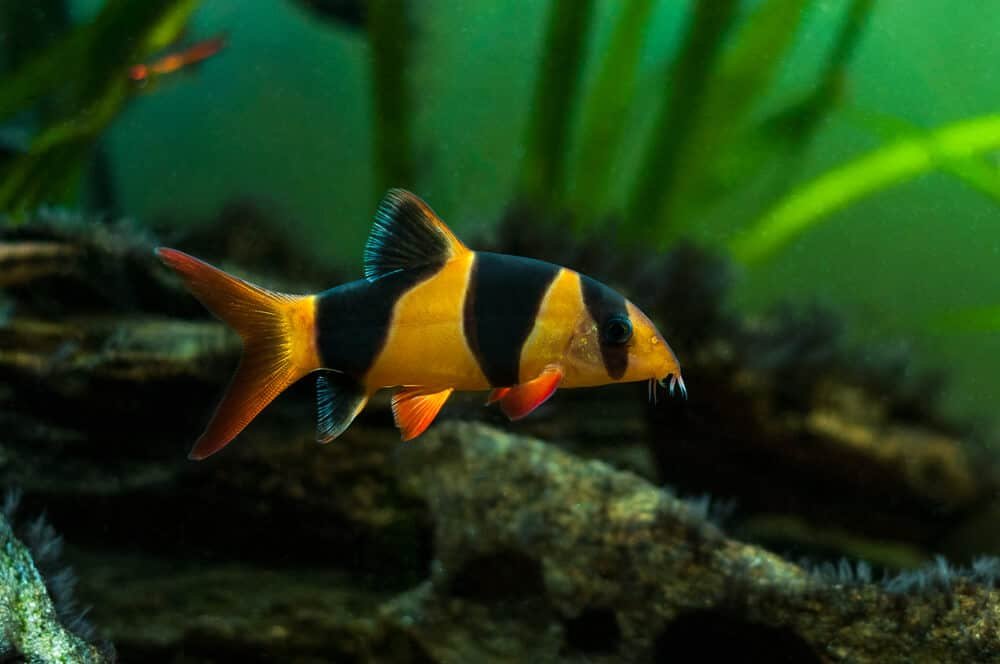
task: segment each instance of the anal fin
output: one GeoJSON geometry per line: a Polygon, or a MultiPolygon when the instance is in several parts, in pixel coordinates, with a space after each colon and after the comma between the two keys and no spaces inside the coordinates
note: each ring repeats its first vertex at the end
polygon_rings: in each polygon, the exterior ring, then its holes
{"type": "Polygon", "coordinates": [[[403,441],[410,440],[420,435],[433,421],[453,391],[452,387],[437,391],[430,391],[422,387],[403,388],[392,397],[392,409],[396,425],[400,429],[403,441]]]}
{"type": "Polygon", "coordinates": [[[362,384],[347,375],[333,372],[325,372],[317,377],[317,440],[321,443],[328,443],[341,435],[364,408],[368,400],[367,392],[362,384]]]}
{"type": "Polygon", "coordinates": [[[520,419],[529,414],[551,397],[558,387],[563,377],[563,372],[561,368],[551,364],[543,370],[536,378],[513,387],[500,399],[501,410],[512,420],[520,419]]]}
{"type": "Polygon", "coordinates": [[[499,388],[494,388],[490,393],[486,402],[486,405],[490,405],[494,403],[503,399],[505,395],[509,393],[511,389],[510,387],[503,387],[499,388]]]}

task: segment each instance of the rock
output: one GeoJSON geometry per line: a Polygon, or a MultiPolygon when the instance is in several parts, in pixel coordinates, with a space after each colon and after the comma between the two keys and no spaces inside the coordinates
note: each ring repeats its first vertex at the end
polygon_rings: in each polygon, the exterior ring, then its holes
{"type": "Polygon", "coordinates": [[[604,653],[605,661],[665,661],[701,637],[728,632],[743,634],[732,644],[703,643],[706,653],[723,647],[752,661],[755,647],[776,658],[809,654],[809,658],[787,661],[986,661],[983,657],[1000,658],[1000,594],[990,585],[979,585],[971,577],[952,574],[902,593],[871,581],[864,571],[838,579],[808,571],[765,550],[733,540],[695,514],[689,505],[635,476],[594,461],[585,462],[542,443],[469,423],[442,425],[402,454],[402,481],[429,503],[435,527],[435,559],[431,584],[413,599],[410,610],[395,613],[397,624],[421,644],[436,661],[470,661],[455,657],[457,633],[475,632],[479,641],[490,639],[494,625],[486,609],[477,629],[476,612],[462,609],[463,604],[536,606],[527,612],[539,650],[530,661],[579,661],[584,655],[604,653]],[[587,634],[601,630],[610,637],[600,643],[586,643],[587,634]],[[460,622],[447,629],[442,610],[460,622]],[[555,648],[550,633],[562,633],[561,643],[555,648]],[[456,595],[461,604],[444,610],[456,595]]]}
{"type": "MultiPolygon", "coordinates": [[[[244,545],[248,560],[260,555],[253,547],[283,532],[291,558],[234,563],[232,557],[193,558],[80,553],[75,561],[84,580],[80,591],[94,608],[93,617],[126,658],[169,661],[183,654],[186,662],[244,661],[264,656],[286,661],[503,662],[555,663],[673,661],[690,653],[749,661],[843,662],[1000,661],[1000,596],[994,586],[1000,566],[985,561],[972,571],[956,572],[945,565],[876,583],[866,565],[809,570],[752,545],[731,539],[705,518],[705,505],[683,501],[639,477],[594,460],[584,460],[541,442],[469,422],[444,422],[414,443],[396,444],[391,457],[376,451],[388,492],[411,503],[411,512],[380,512],[419,531],[433,532],[432,560],[425,580],[409,588],[373,585],[373,574],[390,569],[386,561],[363,576],[337,551],[303,562],[298,553],[333,540],[322,529],[295,531],[282,524],[293,512],[265,514],[244,545]]],[[[342,512],[361,499],[342,468],[362,449],[348,442],[344,449],[311,447],[305,449],[317,464],[313,479],[288,472],[268,489],[302,505],[306,514],[326,500],[320,490],[342,494],[334,500],[342,512]]],[[[244,491],[251,488],[236,478],[262,475],[236,464],[231,480],[244,491]]],[[[206,530],[188,534],[188,543],[200,551],[206,530]]],[[[295,457],[277,455],[274,468],[287,468],[295,457]]],[[[398,558],[427,555],[403,547],[398,558]]],[[[393,540],[400,547],[410,546],[420,538],[393,540]]],[[[382,446],[367,434],[356,442],[382,446]]]]}
{"type": "Polygon", "coordinates": [[[115,661],[113,652],[90,644],[62,625],[44,579],[35,565],[30,551],[15,535],[5,513],[0,510],[0,659],[21,658],[28,662],[46,664],[102,664],[115,661]]]}

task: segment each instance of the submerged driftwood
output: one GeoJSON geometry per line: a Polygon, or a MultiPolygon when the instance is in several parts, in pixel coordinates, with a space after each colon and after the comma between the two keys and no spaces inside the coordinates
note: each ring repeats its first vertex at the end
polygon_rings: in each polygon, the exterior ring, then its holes
{"type": "MultiPolygon", "coordinates": [[[[540,442],[505,434],[477,425],[459,424],[441,428],[423,444],[409,446],[402,457],[404,481],[428,501],[435,523],[435,566],[427,597],[419,597],[416,606],[444,607],[453,593],[474,600],[495,595],[521,602],[535,598],[540,604],[530,611],[551,662],[567,658],[567,636],[580,629],[578,648],[585,645],[590,627],[621,638],[600,643],[616,661],[640,661],[654,655],[661,662],[695,644],[694,636],[726,632],[733,623],[746,632],[746,642],[724,644],[728,652],[752,659],[756,647],[767,648],[772,660],[801,661],[809,651],[816,661],[977,661],[1000,657],[1000,594],[990,585],[981,585],[968,578],[942,579],[937,586],[901,593],[863,577],[836,581],[804,570],[760,548],[731,540],[684,502],[634,476],[595,462],[586,463],[540,442]],[[512,573],[508,582],[497,578],[505,572],[512,573]]],[[[415,620],[408,631],[445,662],[467,659],[444,657],[455,639],[415,620]]],[[[703,643],[706,653],[720,646],[703,643]]]]}
{"type": "MultiPolygon", "coordinates": [[[[96,572],[86,581],[98,620],[111,628],[110,636],[130,652],[198,652],[207,658],[227,654],[235,659],[256,652],[303,661],[373,661],[466,662],[470,661],[595,662],[671,661],[693,652],[743,658],[747,661],[909,662],[990,661],[1000,658],[1000,595],[994,587],[996,566],[963,575],[945,568],[887,583],[874,580],[864,566],[840,574],[804,569],[760,548],[730,539],[705,517],[703,506],[683,501],[636,476],[596,461],[585,461],[536,440],[510,435],[478,423],[443,423],[417,442],[406,444],[390,467],[403,493],[426,503],[435,537],[429,578],[412,589],[394,593],[314,564],[276,569],[226,563],[211,566],[169,563],[138,565],[129,559],[89,560],[96,572]],[[140,612],[134,611],[136,596],[143,597],[140,612]]],[[[320,459],[327,450],[313,449],[310,455],[320,459]]]]}

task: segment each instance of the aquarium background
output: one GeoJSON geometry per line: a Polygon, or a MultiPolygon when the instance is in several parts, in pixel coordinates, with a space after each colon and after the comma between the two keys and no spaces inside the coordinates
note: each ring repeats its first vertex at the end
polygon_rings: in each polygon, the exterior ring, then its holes
{"type": "MultiPolygon", "coordinates": [[[[886,613],[883,601],[924,616],[911,591],[993,587],[996,521],[1000,309],[1000,79],[1000,3],[920,0],[557,0],[445,2],[438,0],[49,0],[30,4],[0,0],[3,254],[0,414],[11,424],[2,484],[24,491],[17,513],[47,513],[81,579],[82,603],[95,606],[90,643],[106,637],[128,661],[259,661],[372,661],[665,661],[690,645],[659,626],[673,608],[642,618],[612,594],[574,615],[572,593],[560,596],[550,568],[564,553],[539,553],[547,571],[510,555],[501,515],[441,511],[442,496],[488,502],[451,464],[439,490],[418,484],[439,459],[440,440],[406,462],[385,409],[376,409],[337,451],[305,444],[313,425],[311,385],[298,385],[265,414],[246,451],[190,467],[184,456],[218,397],[235,360],[234,344],[142,253],[160,243],[192,251],[275,288],[319,290],[358,276],[374,209],[388,187],[405,187],[422,196],[468,245],[534,256],[576,267],[623,290],[662,326],[689,373],[690,404],[646,405],[637,390],[560,396],[532,422],[509,424],[469,400],[448,405],[443,420],[480,420],[507,432],[535,436],[582,459],[597,458],[696,502],[698,518],[790,561],[767,578],[780,596],[798,583],[793,562],[828,584],[855,587],[867,611],[886,613]],[[222,36],[219,53],[140,83],[129,79],[129,68],[222,36]],[[452,596],[490,613],[469,620],[470,643],[510,627],[510,640],[478,651],[439,625],[463,623],[434,603],[452,596]],[[264,599],[239,606],[250,577],[279,600],[307,605],[269,638],[244,639],[282,611],[264,599]],[[132,583],[170,627],[143,631],[122,616],[140,606],[104,590],[132,583]],[[497,534],[481,534],[488,557],[467,568],[468,551],[441,532],[480,518],[497,534]],[[535,605],[517,604],[521,592],[550,609],[562,646],[521,627],[535,605]],[[483,582],[491,570],[543,581],[507,596],[483,582]],[[77,248],[88,260],[65,271],[37,242],[77,248]],[[146,316],[208,327],[138,331],[131,325],[146,316]],[[131,445],[136,424],[160,417],[146,449],[131,445]],[[152,357],[104,356],[135,336],[152,357]],[[217,580],[223,590],[204,604],[181,598],[217,580]],[[315,621],[337,644],[298,638],[315,621]],[[435,564],[433,591],[407,595],[435,564]],[[292,582],[283,574],[299,563],[310,571],[292,582]],[[221,503],[217,532],[205,498],[221,503]],[[42,320],[75,332],[25,327],[42,320]],[[172,565],[194,573],[170,582],[172,565]],[[314,547],[340,547],[328,561],[314,547]],[[364,577],[362,593],[343,578],[364,577]]],[[[694,623],[690,633],[728,637],[800,662],[820,635],[778,615],[750,619],[789,633],[745,632],[727,622],[694,623]]],[[[927,661],[996,661],[1000,636],[990,622],[981,641],[911,644],[927,661]]],[[[490,433],[442,422],[446,445],[469,445],[469,465],[512,462],[490,433]]],[[[821,652],[830,661],[890,661],[852,645],[821,652]]],[[[568,462],[547,461],[556,472],[603,484],[568,462]]],[[[960,609],[933,618],[969,633],[960,609]]],[[[815,600],[835,615],[850,614],[823,593],[815,600]]],[[[597,489],[579,505],[618,494],[597,489]]],[[[974,615],[993,615],[985,598],[974,615]]]]}
{"type": "MultiPolygon", "coordinates": [[[[370,54],[364,31],[318,17],[295,2],[204,2],[190,17],[191,39],[228,33],[226,53],[129,105],[104,137],[122,211],[147,221],[169,215],[173,224],[188,225],[210,217],[234,197],[255,199],[279,209],[308,250],[332,264],[360,266],[360,251],[379,193],[374,185],[370,54]]],[[[999,384],[992,360],[1000,349],[990,331],[942,331],[932,322],[955,309],[996,305],[997,200],[954,176],[933,170],[836,211],[768,260],[747,270],[736,283],[736,302],[754,311],[782,299],[818,298],[841,308],[856,320],[855,335],[919,343],[918,362],[950,370],[949,404],[962,413],[991,417],[999,384]]],[[[406,76],[415,166],[411,183],[460,234],[489,228],[516,192],[549,6],[544,2],[439,3],[432,0],[408,8],[406,76]]],[[[760,193],[805,182],[886,142],[884,126],[894,122],[925,130],[995,112],[1000,99],[999,73],[987,65],[1000,55],[995,35],[1000,8],[992,3],[889,2],[876,2],[846,66],[841,90],[793,158],[762,161],[777,173],[766,183],[754,165],[740,165],[731,201],[724,184],[716,202],[683,222],[690,233],[711,245],[724,246],[734,232],[761,214],[760,193]]],[[[620,209],[670,82],[664,72],[676,55],[692,8],[689,2],[650,3],[631,94],[623,104],[621,143],[598,168],[610,191],[604,210],[588,210],[589,202],[575,191],[582,111],[560,119],[569,129],[567,193],[590,216],[620,209]]],[[[804,6],[800,25],[774,70],[772,84],[752,92],[750,118],[765,118],[815,86],[850,8],[848,2],[785,3],[787,12],[804,6]]],[[[594,2],[591,31],[582,49],[580,70],[560,74],[581,77],[574,105],[591,100],[596,75],[627,2],[594,2]]],[[[101,2],[70,3],[80,21],[95,13],[101,2]]],[[[713,158],[737,158],[734,145],[722,144],[713,158]]],[[[742,3],[743,20],[760,3],[742,3]]],[[[996,157],[983,156],[996,179],[996,157]]]]}

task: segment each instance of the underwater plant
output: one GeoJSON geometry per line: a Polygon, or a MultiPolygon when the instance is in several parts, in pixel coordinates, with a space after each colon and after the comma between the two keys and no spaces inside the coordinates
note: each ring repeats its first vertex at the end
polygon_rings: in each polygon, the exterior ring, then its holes
{"type": "Polygon", "coordinates": [[[730,193],[753,180],[747,176],[764,162],[777,162],[800,150],[839,100],[845,68],[873,6],[873,0],[854,0],[846,10],[844,21],[810,92],[793,98],[763,120],[755,119],[756,103],[772,85],[808,10],[815,4],[807,0],[765,0],[746,13],[739,2],[695,0],[678,48],[663,67],[662,82],[637,81],[638,59],[657,2],[630,2],[620,7],[608,47],[599,58],[593,81],[582,80],[583,52],[591,30],[588,3],[553,3],[544,57],[536,82],[517,199],[551,216],[567,207],[578,231],[597,230],[612,220],[624,239],[666,246],[690,230],[711,207],[717,192],[725,187],[730,193]],[[612,191],[608,173],[623,167],[626,122],[636,88],[656,85],[660,90],[656,119],[643,142],[625,200],[612,191]],[[578,152],[568,149],[578,142],[578,152]]]}
{"type": "Polygon", "coordinates": [[[580,66],[590,30],[594,0],[555,0],[550,9],[543,58],[536,83],[526,140],[525,154],[520,175],[521,194],[527,201],[541,209],[551,211],[558,204],[565,189],[566,160],[576,105],[576,95],[581,82],[580,66]]]}
{"type": "Polygon", "coordinates": [[[364,4],[370,47],[371,73],[371,87],[373,102],[373,157],[375,198],[393,186],[414,187],[417,169],[414,154],[412,122],[413,109],[412,94],[407,74],[407,67],[413,46],[414,36],[410,14],[412,10],[410,1],[370,0],[364,4]]]}
{"type": "Polygon", "coordinates": [[[951,124],[920,136],[906,137],[877,149],[851,162],[827,172],[797,188],[746,229],[731,245],[736,259],[748,262],[760,261],[790,242],[795,236],[816,225],[831,213],[864,197],[918,176],[933,169],[946,170],[969,159],[1000,148],[1000,115],[990,115],[951,124]]]}
{"type": "Polygon", "coordinates": [[[38,107],[37,128],[25,149],[0,162],[0,210],[18,216],[44,203],[63,202],[74,198],[84,169],[102,133],[123,109],[134,92],[134,82],[128,76],[129,69],[175,41],[181,34],[199,0],[151,0],[140,2],[109,0],[91,22],[71,29],[47,47],[18,66],[0,85],[0,122],[8,121],[38,107]]]}

